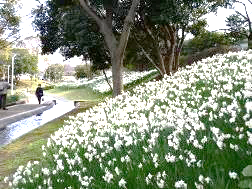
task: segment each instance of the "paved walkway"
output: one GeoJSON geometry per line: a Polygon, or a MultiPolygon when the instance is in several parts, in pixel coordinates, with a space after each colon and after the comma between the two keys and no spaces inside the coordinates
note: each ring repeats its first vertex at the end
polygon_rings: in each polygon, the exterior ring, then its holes
{"type": "Polygon", "coordinates": [[[39,105],[36,98],[32,98],[27,101],[27,104],[21,104],[10,106],[7,107],[8,110],[4,110],[0,109],[0,130],[4,128],[8,125],[10,124],[34,115],[39,114],[49,109],[54,105],[52,101],[45,101],[41,104],[39,105]]]}

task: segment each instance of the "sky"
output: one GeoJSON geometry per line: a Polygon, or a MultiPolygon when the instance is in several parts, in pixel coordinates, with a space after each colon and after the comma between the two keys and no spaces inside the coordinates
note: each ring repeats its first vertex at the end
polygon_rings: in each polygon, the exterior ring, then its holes
{"type": "Polygon", "coordinates": [[[36,35],[36,33],[33,29],[32,25],[32,21],[33,21],[31,12],[33,8],[36,8],[39,3],[34,0],[21,0],[22,8],[18,10],[18,15],[21,16],[21,22],[20,26],[21,30],[21,37],[23,38],[36,35]]]}

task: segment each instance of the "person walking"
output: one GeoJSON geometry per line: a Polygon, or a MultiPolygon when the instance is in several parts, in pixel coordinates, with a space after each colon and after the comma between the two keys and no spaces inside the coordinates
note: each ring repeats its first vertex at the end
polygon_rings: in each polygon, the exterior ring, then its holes
{"type": "Polygon", "coordinates": [[[41,104],[41,99],[43,95],[43,90],[40,83],[39,85],[38,83],[38,86],[36,90],[36,93],[35,93],[37,97],[39,104],[41,104]]]}
{"type": "Polygon", "coordinates": [[[5,80],[1,80],[0,83],[0,108],[2,108],[4,110],[9,110],[6,108],[7,94],[7,89],[11,89],[9,88],[11,87],[9,83],[4,81],[5,80]]]}

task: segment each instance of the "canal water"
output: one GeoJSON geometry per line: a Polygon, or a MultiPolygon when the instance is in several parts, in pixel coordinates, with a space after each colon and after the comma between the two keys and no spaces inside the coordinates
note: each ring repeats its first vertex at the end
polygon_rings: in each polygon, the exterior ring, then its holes
{"type": "MultiPolygon", "coordinates": [[[[52,120],[61,116],[68,112],[69,112],[75,108],[74,105],[73,101],[69,101],[62,99],[54,98],[47,96],[45,96],[46,101],[51,100],[49,101],[56,100],[56,104],[52,108],[47,110],[42,113],[19,121],[9,125],[4,129],[0,131],[0,147],[10,143],[11,141],[16,139],[25,134],[47,123],[52,120]]],[[[31,101],[28,103],[36,103],[38,102],[31,101]]]]}

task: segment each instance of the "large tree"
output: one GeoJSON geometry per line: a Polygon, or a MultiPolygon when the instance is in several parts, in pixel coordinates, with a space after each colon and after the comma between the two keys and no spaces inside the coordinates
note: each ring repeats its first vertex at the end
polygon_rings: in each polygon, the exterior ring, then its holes
{"type": "MultiPolygon", "coordinates": [[[[16,80],[19,80],[19,76],[23,74],[28,74],[33,75],[37,73],[38,73],[38,56],[33,54],[30,54],[28,50],[26,49],[12,49],[12,53],[16,54],[15,58],[14,71],[14,75],[16,80]]],[[[8,62],[11,64],[11,57],[8,62]]]]}
{"type": "Polygon", "coordinates": [[[18,34],[19,30],[20,17],[18,16],[17,15],[17,11],[15,7],[15,5],[17,5],[18,0],[4,0],[0,2],[0,50],[3,49],[4,49],[10,45],[12,43],[16,41],[19,36],[18,34]]]}
{"type": "Polygon", "coordinates": [[[226,25],[230,28],[227,29],[230,35],[234,37],[235,38],[241,39],[246,38],[248,39],[248,49],[252,49],[252,23],[248,10],[251,10],[252,8],[252,2],[251,0],[247,0],[246,3],[246,4],[243,2],[235,0],[234,0],[228,4],[229,6],[229,8],[231,8],[235,10],[235,14],[230,15],[227,19],[226,21],[226,25]],[[234,6],[239,4],[243,6],[243,11],[238,11],[236,7],[234,6]]]}
{"type": "Polygon", "coordinates": [[[205,30],[202,30],[208,23],[201,17],[210,12],[216,12],[219,6],[225,7],[233,0],[157,0],[141,0],[140,7],[138,12],[137,21],[135,25],[135,30],[134,34],[136,34],[133,39],[141,51],[139,54],[145,55],[146,59],[163,75],[166,74],[170,74],[178,69],[181,50],[187,33],[191,33],[196,36],[205,30]]]}
{"type": "Polygon", "coordinates": [[[112,66],[113,88],[113,95],[115,96],[121,93],[123,89],[122,76],[122,68],[125,49],[127,45],[130,30],[134,20],[136,10],[140,0],[127,0],[123,1],[115,0],[110,1],[106,0],[101,1],[95,0],[64,1],[48,0],[46,5],[51,8],[46,10],[43,6],[37,11],[37,15],[35,19],[35,25],[40,30],[42,43],[44,47],[44,52],[49,52],[61,46],[64,53],[73,52],[76,48],[75,52],[81,55],[88,55],[95,60],[99,57],[95,50],[104,48],[100,53],[106,62],[111,62],[112,66]],[[79,32],[72,34],[68,30],[64,30],[72,24],[72,29],[79,32]],[[64,40],[65,43],[62,43],[62,36],[70,39],[72,36],[73,40],[64,40]],[[99,48],[95,47],[95,43],[99,41],[99,48]],[[73,14],[72,10],[78,11],[78,14],[73,14]],[[86,40],[88,35],[91,40],[86,40]],[[55,38],[55,33],[59,36],[55,38]],[[87,35],[83,38],[83,33],[87,35]],[[79,15],[79,17],[73,16],[75,15],[79,15]],[[64,28],[60,27],[64,24],[64,28]],[[74,22],[69,22],[71,20],[74,22]]]}
{"type": "Polygon", "coordinates": [[[189,1],[187,0],[176,0],[172,1],[160,0],[157,1],[153,0],[141,0],[140,7],[138,14],[137,21],[134,28],[132,39],[140,51],[142,55],[144,55],[161,74],[162,76],[165,74],[169,74],[178,69],[180,53],[187,33],[192,32],[195,36],[206,25],[206,21],[204,19],[200,19],[203,15],[210,11],[208,8],[208,1],[198,0],[189,1]]]}
{"type": "Polygon", "coordinates": [[[56,82],[61,80],[63,76],[64,72],[64,66],[60,64],[53,64],[51,65],[46,69],[45,74],[45,78],[50,80],[51,81],[56,82]]]}

